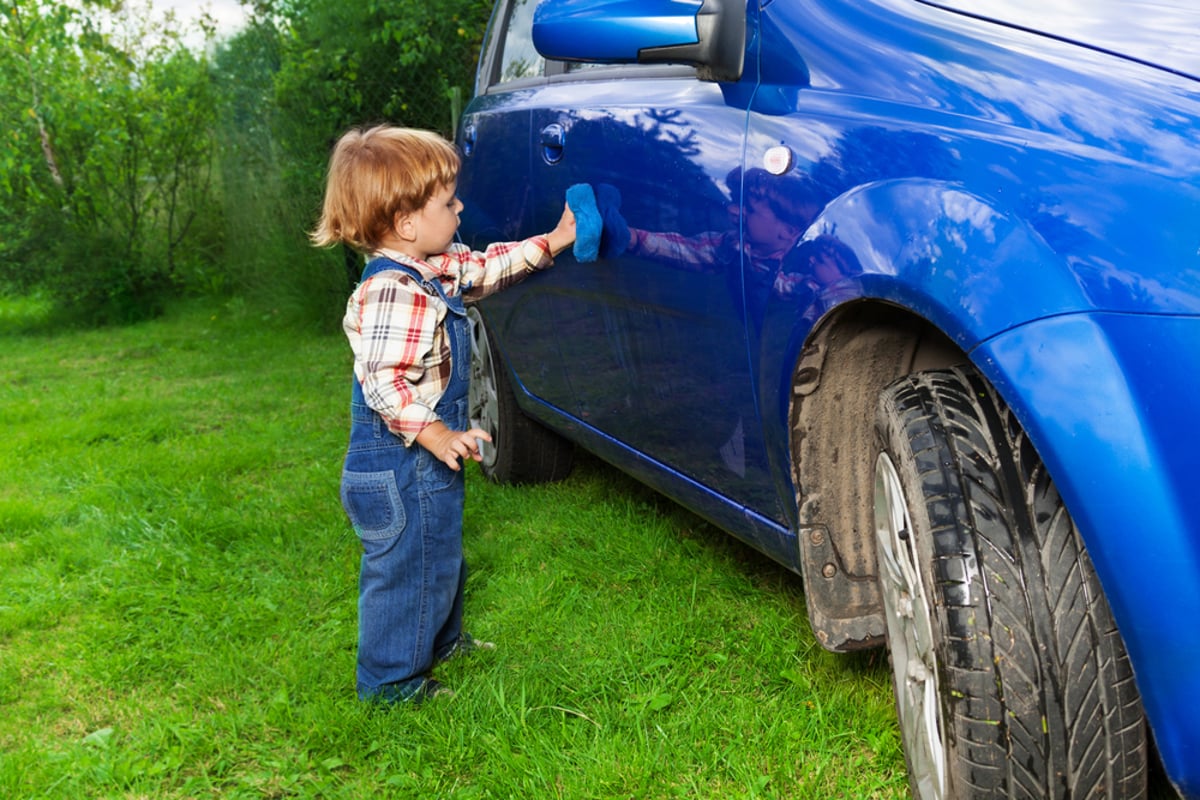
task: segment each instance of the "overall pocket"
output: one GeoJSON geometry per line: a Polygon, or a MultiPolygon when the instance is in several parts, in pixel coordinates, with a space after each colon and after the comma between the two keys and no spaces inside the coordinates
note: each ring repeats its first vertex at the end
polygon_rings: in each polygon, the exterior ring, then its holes
{"type": "Polygon", "coordinates": [[[340,493],[341,501],[349,519],[359,537],[365,540],[379,540],[398,536],[405,528],[407,517],[393,470],[377,472],[358,472],[345,469],[342,474],[340,493]]]}

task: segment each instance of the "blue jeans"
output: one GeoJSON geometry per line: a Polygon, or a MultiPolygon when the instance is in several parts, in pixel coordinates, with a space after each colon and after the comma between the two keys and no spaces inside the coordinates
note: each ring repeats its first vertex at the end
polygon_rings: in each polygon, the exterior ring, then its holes
{"type": "MultiPolygon", "coordinates": [[[[355,679],[359,698],[392,702],[408,700],[420,690],[434,664],[453,653],[462,633],[463,595],[466,573],[462,542],[464,473],[452,470],[417,443],[409,447],[387,429],[381,417],[365,404],[360,383],[352,381],[351,432],[341,482],[341,502],[364,547],[360,575],[358,660],[355,679]]],[[[446,322],[454,368],[445,391],[434,411],[451,430],[466,430],[470,351],[469,332],[461,297],[447,297],[438,285],[424,284],[426,292],[438,294],[448,307],[446,322]]],[[[385,269],[398,269],[419,278],[409,267],[379,258],[368,265],[363,278],[385,269]]]]}
{"type": "Polygon", "coordinates": [[[462,550],[463,474],[451,470],[418,445],[406,448],[368,407],[356,403],[351,407],[354,424],[341,487],[342,503],[363,545],[360,579],[358,658],[356,680],[358,695],[364,699],[405,700],[420,688],[435,662],[452,652],[462,631],[462,597],[467,572],[462,550]]]}

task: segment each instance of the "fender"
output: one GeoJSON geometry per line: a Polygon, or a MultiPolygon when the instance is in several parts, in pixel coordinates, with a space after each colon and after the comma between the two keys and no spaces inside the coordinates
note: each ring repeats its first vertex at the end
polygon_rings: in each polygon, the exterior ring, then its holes
{"type": "MultiPolygon", "coordinates": [[[[761,342],[789,342],[782,351],[760,346],[760,401],[769,441],[804,441],[806,432],[788,438],[789,415],[821,389],[822,373],[850,372],[836,386],[866,380],[865,394],[910,370],[922,324],[939,331],[993,383],[1022,423],[1076,520],[1124,639],[1168,773],[1186,783],[1200,779],[1200,755],[1189,746],[1192,715],[1170,699],[1200,694],[1200,631],[1185,622],[1200,615],[1200,539],[1194,535],[1200,509],[1191,488],[1200,472],[1200,443],[1194,435],[1193,399],[1200,394],[1200,315],[1096,311],[1075,271],[1026,220],[951,181],[891,181],[862,186],[831,202],[803,238],[810,257],[789,266],[797,274],[815,276],[813,253],[842,262],[850,274],[823,300],[805,293],[790,298],[776,292],[765,304],[761,342]],[[888,348],[869,343],[858,349],[828,347],[831,328],[853,339],[876,331],[879,323],[893,331],[888,348]],[[865,367],[861,358],[837,355],[865,353],[883,366],[865,367]],[[815,363],[819,374],[796,369],[815,363]]],[[[802,467],[792,476],[792,454],[781,448],[771,456],[782,485],[801,487],[795,522],[809,561],[816,552],[806,533],[815,532],[838,543],[834,550],[851,551],[865,524],[861,512],[853,531],[834,530],[839,508],[802,502],[825,488],[804,480],[802,467]]],[[[849,635],[869,638],[876,630],[869,604],[859,604],[849,635]]],[[[812,610],[814,628],[827,621],[818,590],[812,610]]],[[[860,417],[864,410],[846,406],[842,396],[835,407],[860,417]]],[[[860,553],[856,563],[869,572],[874,562],[860,553]]],[[[863,443],[847,461],[866,457],[863,443]]],[[[805,569],[806,587],[814,583],[813,569],[805,569]]],[[[865,492],[860,477],[852,477],[858,492],[865,492]]],[[[849,474],[856,466],[844,463],[837,468],[849,474]]]]}
{"type": "Polygon", "coordinates": [[[1194,485],[1200,473],[1200,438],[1195,433],[1195,398],[1200,392],[1200,317],[1096,313],[1054,317],[1007,331],[981,344],[973,358],[1009,404],[1040,454],[1081,533],[1124,640],[1167,773],[1190,793],[1200,789],[1200,751],[1196,746],[1194,708],[1177,698],[1200,696],[1200,628],[1193,623],[1200,615],[1200,507],[1194,485]]]}
{"type": "MultiPolygon", "coordinates": [[[[919,179],[883,181],[860,186],[836,198],[826,206],[785,261],[763,306],[762,328],[753,344],[758,362],[760,411],[769,442],[784,443],[797,367],[805,347],[814,345],[814,334],[835,310],[847,303],[873,301],[905,309],[947,335],[963,352],[969,352],[981,341],[1029,319],[1082,311],[1091,307],[1074,274],[1031,225],[1016,214],[970,192],[958,182],[919,179]]],[[[790,494],[791,456],[780,443],[770,456],[780,488],[790,494]]]]}
{"type": "Polygon", "coordinates": [[[798,559],[810,599],[808,610],[816,637],[830,650],[851,650],[880,643],[884,629],[875,582],[872,495],[875,440],[871,422],[880,389],[912,369],[919,350],[928,353],[931,338],[942,363],[962,363],[980,340],[1023,322],[1030,308],[1047,317],[1089,307],[1075,277],[1036,231],[1017,215],[967,191],[960,183],[927,179],[883,181],[862,185],[828,203],[783,263],[763,304],[761,338],[756,343],[759,400],[772,474],[779,496],[796,500],[785,504],[801,550],[798,559]]]}

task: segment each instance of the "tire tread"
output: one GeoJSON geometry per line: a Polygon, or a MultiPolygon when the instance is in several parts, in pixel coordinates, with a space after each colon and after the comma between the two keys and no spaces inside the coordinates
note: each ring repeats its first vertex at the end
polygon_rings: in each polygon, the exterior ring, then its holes
{"type": "Polygon", "coordinates": [[[1079,535],[1040,459],[1012,413],[980,375],[968,367],[914,374],[892,385],[880,401],[879,426],[886,442],[902,442],[920,498],[923,508],[933,555],[929,567],[942,640],[939,676],[951,750],[951,783],[963,797],[1139,798],[1145,795],[1147,748],[1143,715],[1126,653],[1079,535]]]}

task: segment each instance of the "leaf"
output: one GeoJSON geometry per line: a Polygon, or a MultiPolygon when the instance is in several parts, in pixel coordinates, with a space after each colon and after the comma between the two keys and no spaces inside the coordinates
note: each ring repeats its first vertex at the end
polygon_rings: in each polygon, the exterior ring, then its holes
{"type": "Polygon", "coordinates": [[[82,742],[86,745],[106,748],[115,730],[111,727],[105,727],[92,732],[83,738],[82,742]]]}
{"type": "Polygon", "coordinates": [[[667,693],[664,693],[653,696],[648,703],[648,708],[652,711],[659,711],[669,706],[673,701],[673,695],[667,693]]]}

